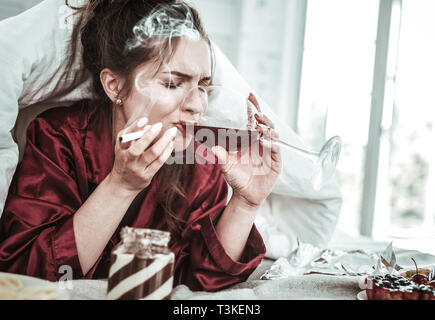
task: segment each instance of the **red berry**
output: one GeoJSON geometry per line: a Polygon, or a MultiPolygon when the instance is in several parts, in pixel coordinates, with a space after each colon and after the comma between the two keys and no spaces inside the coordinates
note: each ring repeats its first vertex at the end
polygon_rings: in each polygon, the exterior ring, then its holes
{"type": "Polygon", "coordinates": [[[416,274],[412,277],[412,281],[418,284],[424,284],[428,281],[428,277],[426,275],[420,274],[416,274]]]}

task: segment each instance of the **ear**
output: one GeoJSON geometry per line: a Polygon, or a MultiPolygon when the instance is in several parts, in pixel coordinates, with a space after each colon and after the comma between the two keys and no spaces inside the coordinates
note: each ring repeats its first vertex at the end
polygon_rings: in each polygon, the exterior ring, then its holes
{"type": "Polygon", "coordinates": [[[124,79],[110,70],[110,69],[105,68],[107,69],[102,70],[100,74],[100,80],[106,94],[113,103],[116,99],[118,99],[119,94],[121,91],[124,84],[124,79]]]}

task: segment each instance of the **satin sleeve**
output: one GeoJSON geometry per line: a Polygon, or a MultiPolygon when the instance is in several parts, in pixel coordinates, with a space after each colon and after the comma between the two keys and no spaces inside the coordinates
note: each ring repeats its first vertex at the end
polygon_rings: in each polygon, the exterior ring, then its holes
{"type": "Polygon", "coordinates": [[[60,267],[64,265],[63,270],[70,270],[74,279],[92,277],[92,269],[88,275],[84,276],[80,266],[73,228],[73,215],[80,207],[84,201],[86,190],[85,168],[79,142],[73,131],[68,129],[68,125],[63,123],[49,122],[42,118],[37,118],[29,126],[27,132],[27,142],[22,161],[17,169],[10,189],[1,221],[0,263],[0,271],[30,275],[56,282],[63,275],[58,273],[60,267]]]}
{"type": "Polygon", "coordinates": [[[209,179],[208,187],[204,201],[190,216],[198,216],[183,232],[181,240],[176,248],[175,283],[187,285],[192,291],[217,291],[247,280],[250,274],[257,268],[265,254],[266,248],[258,231],[254,225],[249,236],[240,261],[235,261],[228,255],[218,237],[215,227],[226,206],[228,194],[227,184],[217,165],[213,175],[215,179],[209,179]]]}

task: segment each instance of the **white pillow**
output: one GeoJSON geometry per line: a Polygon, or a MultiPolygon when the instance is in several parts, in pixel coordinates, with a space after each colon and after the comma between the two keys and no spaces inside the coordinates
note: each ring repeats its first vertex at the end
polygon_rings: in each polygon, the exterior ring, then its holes
{"type": "MultiPolygon", "coordinates": [[[[11,179],[16,167],[19,157],[17,146],[10,133],[13,131],[22,151],[25,141],[25,130],[28,124],[37,114],[49,108],[62,105],[69,105],[73,102],[91,96],[91,79],[82,79],[78,83],[74,72],[66,77],[62,77],[65,69],[65,59],[70,53],[68,52],[72,29],[65,21],[67,10],[63,0],[46,0],[35,7],[18,16],[0,22],[0,103],[1,107],[0,132],[0,208],[2,212],[11,179]]],[[[333,232],[341,209],[341,194],[335,179],[331,179],[322,190],[315,192],[300,173],[311,169],[312,165],[309,161],[296,157],[290,152],[283,151],[283,171],[270,197],[263,206],[256,224],[262,234],[268,249],[268,257],[278,257],[295,247],[297,237],[303,241],[325,247],[333,232]],[[279,244],[283,236],[287,239],[283,251],[279,244]],[[273,239],[279,239],[276,244],[273,239]]],[[[216,74],[215,83],[219,85],[230,86],[247,96],[252,90],[221,51],[216,46],[216,74]]],[[[274,122],[281,137],[289,142],[304,147],[303,142],[286,123],[285,124],[257,94],[262,110],[274,122]]],[[[75,72],[83,68],[78,59],[73,68],[75,72]]],[[[70,2],[81,4],[80,0],[70,2]]]]}

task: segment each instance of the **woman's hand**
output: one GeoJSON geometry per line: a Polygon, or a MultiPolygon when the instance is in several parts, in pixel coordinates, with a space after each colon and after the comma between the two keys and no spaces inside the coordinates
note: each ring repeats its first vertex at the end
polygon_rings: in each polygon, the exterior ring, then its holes
{"type": "MultiPolygon", "coordinates": [[[[282,167],[280,149],[267,140],[263,139],[249,148],[244,148],[236,154],[230,154],[223,148],[219,146],[213,147],[212,149],[219,161],[221,168],[226,180],[233,189],[233,198],[241,201],[250,207],[258,208],[271,192],[280,173],[282,167]]],[[[261,132],[265,131],[265,125],[269,135],[273,138],[278,138],[278,134],[274,130],[274,125],[266,116],[256,115],[256,120],[263,126],[257,126],[257,130],[261,132]]],[[[251,93],[249,100],[255,105],[259,112],[261,112],[256,98],[251,93]]]]}
{"type": "Polygon", "coordinates": [[[105,249],[108,242],[118,227],[132,202],[139,192],[148,186],[154,176],[171,154],[173,149],[173,142],[177,129],[170,129],[156,141],[162,129],[162,123],[145,127],[148,119],[139,119],[126,129],[119,132],[115,146],[115,158],[113,167],[109,175],[99,185],[74,215],[74,231],[79,259],[83,274],[87,274],[105,249]],[[121,135],[146,129],[143,137],[133,142],[122,144],[119,139],[121,135]]]}
{"type": "Polygon", "coordinates": [[[159,135],[162,129],[162,123],[158,123],[151,126],[146,126],[148,121],[145,117],[135,122],[125,129],[119,132],[116,140],[114,165],[110,174],[110,181],[117,184],[119,187],[128,192],[137,193],[148,187],[155,175],[164,164],[171,154],[174,148],[174,141],[177,131],[176,127],[167,130],[159,140],[153,142],[159,135]],[[119,138],[123,135],[134,131],[145,130],[143,137],[135,141],[128,143],[121,143],[119,138]]]}

